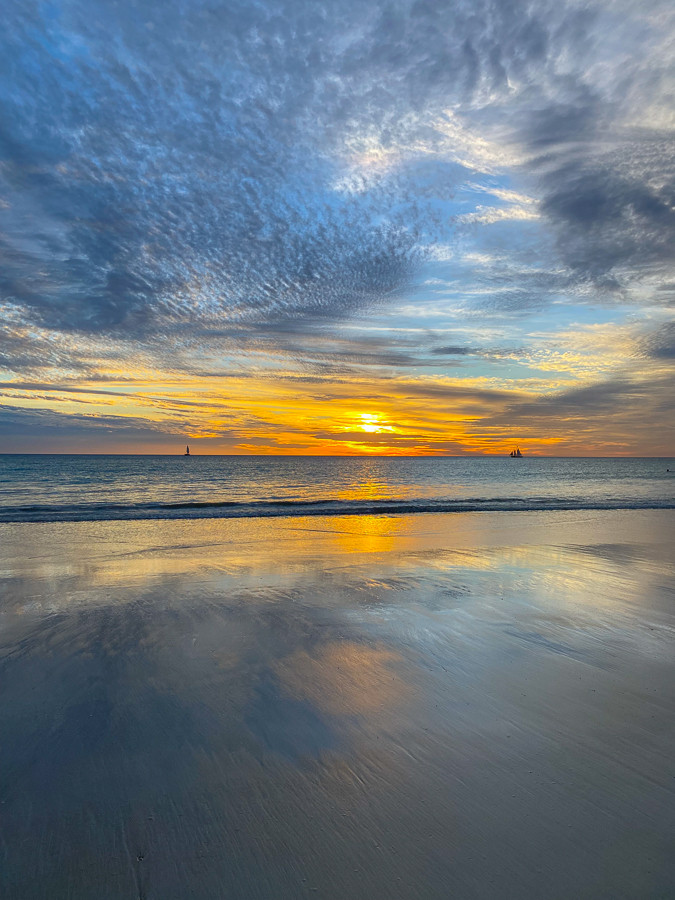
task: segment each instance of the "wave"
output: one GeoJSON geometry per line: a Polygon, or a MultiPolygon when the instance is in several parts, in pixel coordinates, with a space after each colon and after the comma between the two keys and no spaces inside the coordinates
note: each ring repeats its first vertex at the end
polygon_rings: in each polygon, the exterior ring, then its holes
{"type": "Polygon", "coordinates": [[[632,498],[590,499],[560,498],[502,498],[424,499],[339,500],[335,499],[301,500],[233,501],[191,501],[168,503],[155,502],[122,504],[118,503],[12,506],[0,507],[0,523],[38,523],[122,520],[222,518],[335,516],[340,515],[393,515],[431,513],[515,511],[550,511],[648,509],[675,509],[675,499],[632,498]]]}

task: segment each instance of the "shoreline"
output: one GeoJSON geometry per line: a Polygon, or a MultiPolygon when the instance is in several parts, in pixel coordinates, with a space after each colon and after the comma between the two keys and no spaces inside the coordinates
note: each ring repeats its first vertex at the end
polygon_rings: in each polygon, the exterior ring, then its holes
{"type": "Polygon", "coordinates": [[[245,519],[291,519],[300,517],[393,516],[443,515],[459,513],[603,512],[675,510],[675,500],[652,500],[616,499],[603,501],[547,498],[537,500],[507,497],[496,499],[463,499],[438,501],[418,500],[331,500],[223,501],[205,501],[121,506],[92,504],[88,507],[38,507],[0,508],[0,525],[144,521],[181,521],[245,519]]]}

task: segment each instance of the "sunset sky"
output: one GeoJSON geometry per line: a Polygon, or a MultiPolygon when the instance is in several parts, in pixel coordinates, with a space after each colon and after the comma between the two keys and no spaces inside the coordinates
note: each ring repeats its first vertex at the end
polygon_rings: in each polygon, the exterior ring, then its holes
{"type": "Polygon", "coordinates": [[[373,0],[183,0],[4,0],[0,50],[0,452],[181,452],[187,442],[195,453],[426,454],[504,454],[517,445],[530,455],[669,455],[675,453],[675,12],[672,0],[577,2],[566,0],[422,0],[386,3],[373,0]]]}

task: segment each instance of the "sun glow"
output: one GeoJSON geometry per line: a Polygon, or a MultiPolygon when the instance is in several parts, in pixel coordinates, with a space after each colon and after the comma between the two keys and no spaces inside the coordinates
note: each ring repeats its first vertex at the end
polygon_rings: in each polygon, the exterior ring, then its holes
{"type": "Polygon", "coordinates": [[[379,433],[392,432],[394,431],[393,427],[385,424],[382,420],[383,417],[379,414],[361,414],[359,427],[365,432],[377,434],[379,433]]]}

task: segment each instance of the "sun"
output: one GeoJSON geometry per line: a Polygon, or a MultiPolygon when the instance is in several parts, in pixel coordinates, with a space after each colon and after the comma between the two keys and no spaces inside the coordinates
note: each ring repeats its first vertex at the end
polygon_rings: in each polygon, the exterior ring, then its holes
{"type": "Polygon", "coordinates": [[[394,429],[390,426],[385,424],[382,420],[383,417],[379,414],[361,414],[359,427],[365,432],[370,433],[377,433],[392,432],[394,429]]]}

